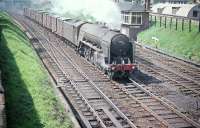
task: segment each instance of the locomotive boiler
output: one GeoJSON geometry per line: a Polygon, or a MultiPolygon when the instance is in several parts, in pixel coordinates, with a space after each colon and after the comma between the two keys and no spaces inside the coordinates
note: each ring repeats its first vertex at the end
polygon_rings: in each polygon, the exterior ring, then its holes
{"type": "Polygon", "coordinates": [[[127,36],[116,31],[111,30],[103,25],[98,24],[90,23],[84,21],[73,19],[68,19],[50,14],[46,13],[42,15],[43,12],[30,9],[26,8],[24,11],[24,15],[29,18],[35,21],[59,36],[74,48],[79,54],[98,67],[106,73],[113,78],[123,77],[127,77],[131,72],[135,70],[136,67],[134,63],[134,43],[130,42],[127,36]],[[42,22],[41,19],[45,19],[42,22]]]}
{"type": "Polygon", "coordinates": [[[126,76],[130,73],[132,72],[135,67],[133,63],[133,44],[130,42],[128,37],[118,32],[113,31],[109,29],[104,26],[95,24],[87,23],[80,28],[80,32],[78,41],[79,43],[79,47],[78,49],[80,54],[87,58],[90,61],[96,65],[97,65],[111,76],[118,77],[126,76]]]}

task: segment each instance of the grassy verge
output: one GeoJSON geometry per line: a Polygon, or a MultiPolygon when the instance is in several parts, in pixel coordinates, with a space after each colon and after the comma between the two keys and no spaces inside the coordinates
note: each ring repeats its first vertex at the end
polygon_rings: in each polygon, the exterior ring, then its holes
{"type": "Polygon", "coordinates": [[[0,68],[2,71],[3,83],[6,93],[6,108],[7,120],[8,128],[69,128],[73,126],[57,99],[50,84],[47,73],[44,69],[40,64],[40,61],[36,54],[32,48],[27,38],[21,30],[15,25],[10,17],[5,13],[0,12],[0,17],[1,38],[0,47],[0,68]]]}
{"type": "Polygon", "coordinates": [[[164,25],[160,27],[159,24],[158,22],[156,26],[154,25],[152,26],[148,29],[138,34],[138,40],[143,42],[144,44],[156,47],[176,56],[192,60],[193,61],[200,62],[200,34],[197,30],[197,26],[193,24],[191,25],[192,31],[190,32],[186,31],[188,30],[182,31],[180,30],[181,26],[178,26],[179,29],[177,31],[173,26],[170,30],[170,27],[165,28],[164,25]],[[155,37],[159,39],[158,43],[157,41],[156,43],[153,39],[152,41],[152,37],[155,37]]]}

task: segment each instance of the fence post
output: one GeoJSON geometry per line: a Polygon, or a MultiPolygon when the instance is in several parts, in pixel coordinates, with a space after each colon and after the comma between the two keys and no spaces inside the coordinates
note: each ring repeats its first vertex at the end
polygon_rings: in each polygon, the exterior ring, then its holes
{"type": "Polygon", "coordinates": [[[165,17],[165,29],[166,27],[166,21],[167,19],[165,15],[165,17]]]}
{"type": "Polygon", "coordinates": [[[160,16],[160,28],[162,25],[161,26],[162,21],[162,16],[160,16]]]}
{"type": "Polygon", "coordinates": [[[178,21],[177,17],[176,20],[176,31],[178,27],[178,25],[177,27],[178,21]]]}
{"type": "Polygon", "coordinates": [[[155,25],[156,27],[157,20],[155,15],[155,25]]]}
{"type": "Polygon", "coordinates": [[[189,21],[189,32],[191,32],[191,18],[189,21]]]}
{"type": "Polygon", "coordinates": [[[199,19],[199,33],[200,31],[200,17],[199,19]]]}
{"type": "Polygon", "coordinates": [[[170,19],[170,30],[172,26],[172,16],[170,19]]]}
{"type": "Polygon", "coordinates": [[[184,29],[184,17],[182,20],[182,32],[184,29]]]}

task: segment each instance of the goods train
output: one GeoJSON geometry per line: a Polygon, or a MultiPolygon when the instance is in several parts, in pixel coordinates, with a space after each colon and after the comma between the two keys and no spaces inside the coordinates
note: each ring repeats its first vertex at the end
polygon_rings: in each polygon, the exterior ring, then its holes
{"type": "Polygon", "coordinates": [[[131,72],[133,72],[136,68],[134,61],[134,44],[130,42],[128,36],[124,35],[119,32],[115,31],[109,29],[103,25],[91,23],[79,20],[72,19],[68,19],[51,14],[46,12],[33,10],[34,9],[24,8],[24,15],[30,19],[36,22],[44,27],[48,29],[66,41],[66,42],[71,44],[80,55],[84,57],[93,64],[100,68],[112,77],[117,78],[125,77],[129,76],[131,72]]]}

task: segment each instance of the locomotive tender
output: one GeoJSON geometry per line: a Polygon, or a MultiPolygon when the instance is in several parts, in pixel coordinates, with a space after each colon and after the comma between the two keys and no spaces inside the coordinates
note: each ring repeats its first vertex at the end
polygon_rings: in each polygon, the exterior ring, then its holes
{"type": "Polygon", "coordinates": [[[74,47],[80,55],[84,57],[89,61],[100,68],[107,73],[112,77],[127,77],[130,73],[136,69],[134,62],[134,47],[135,49],[134,43],[131,43],[126,35],[124,35],[119,32],[113,31],[102,25],[90,23],[84,21],[72,19],[65,19],[61,17],[41,11],[37,11],[29,8],[24,8],[24,15],[29,18],[33,20],[54,33],[63,39],[68,43],[74,47]]]}

